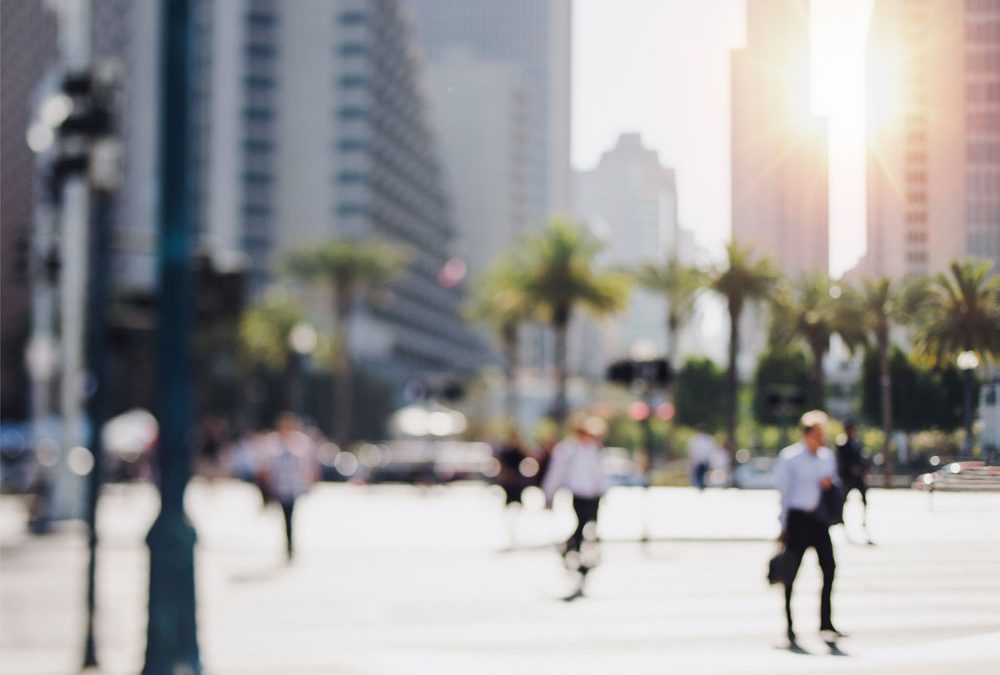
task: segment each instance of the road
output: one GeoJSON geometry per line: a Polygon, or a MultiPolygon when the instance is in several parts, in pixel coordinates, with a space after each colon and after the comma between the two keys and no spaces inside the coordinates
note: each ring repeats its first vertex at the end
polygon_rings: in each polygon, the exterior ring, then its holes
{"type": "MultiPolygon", "coordinates": [[[[572,530],[572,513],[566,499],[544,512],[539,494],[529,492],[512,543],[499,489],[473,484],[426,488],[319,484],[297,509],[297,557],[291,565],[284,562],[280,513],[262,508],[253,487],[229,481],[194,482],[186,504],[198,532],[197,569],[199,635],[205,672],[213,675],[569,672],[590,673],[781,673],[816,672],[1000,673],[1000,493],[940,494],[872,490],[870,497],[872,546],[863,543],[858,502],[847,505],[848,527],[833,530],[838,563],[833,620],[850,635],[832,652],[817,636],[819,573],[812,553],[807,554],[793,606],[804,655],[784,649],[781,592],[765,584],[764,573],[777,531],[777,496],[769,491],[616,488],[602,505],[600,563],[587,579],[583,597],[568,603],[580,577],[566,569],[551,545],[572,530]],[[648,526],[650,542],[639,542],[648,526]]],[[[22,502],[8,496],[0,500],[0,672],[9,675],[77,673],[81,650],[86,548],[82,529],[70,524],[43,538],[25,534],[22,502]]],[[[155,490],[147,485],[110,486],[101,502],[98,637],[101,673],[138,673],[143,659],[148,558],[143,540],[158,506],[155,490]]]]}

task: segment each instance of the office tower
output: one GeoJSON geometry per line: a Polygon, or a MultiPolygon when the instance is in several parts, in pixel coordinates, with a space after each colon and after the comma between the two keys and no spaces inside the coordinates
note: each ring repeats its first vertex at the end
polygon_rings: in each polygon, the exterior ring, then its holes
{"type": "Polygon", "coordinates": [[[384,304],[363,302],[352,325],[357,332],[353,340],[363,358],[383,364],[396,380],[421,372],[474,371],[484,358],[478,341],[458,317],[461,288],[439,281],[439,275],[449,259],[454,235],[439,164],[419,88],[419,74],[406,21],[396,1],[307,0],[273,5],[278,10],[275,114],[273,125],[273,228],[270,234],[272,264],[289,251],[339,236],[378,236],[406,246],[414,256],[402,279],[392,285],[392,301],[384,304]]]}
{"type": "MultiPolygon", "coordinates": [[[[537,231],[551,216],[571,213],[570,118],[571,0],[407,0],[405,6],[412,15],[417,42],[428,73],[428,96],[434,115],[434,132],[441,139],[445,172],[462,253],[469,258],[472,277],[524,232],[537,231]],[[478,117],[488,105],[492,108],[488,115],[478,117]],[[508,143],[495,152],[492,144],[508,143]],[[494,86],[484,93],[486,79],[494,86]],[[484,78],[475,85],[473,77],[484,78]],[[500,229],[489,231],[495,223],[500,229]]],[[[521,364],[531,369],[547,369],[553,347],[545,331],[526,330],[522,336],[521,364]]]]}
{"type": "Polygon", "coordinates": [[[529,195],[532,189],[529,135],[525,131],[525,123],[529,118],[529,96],[518,68],[508,63],[481,59],[459,45],[425,66],[425,89],[439,148],[456,231],[455,253],[467,263],[469,277],[473,279],[492,263],[522,235],[538,226],[529,215],[529,195]]]}
{"type": "MultiPolygon", "coordinates": [[[[413,15],[416,36],[425,60],[432,68],[440,61],[454,56],[457,48],[471,57],[470,63],[511,64],[523,90],[526,112],[518,130],[524,136],[517,150],[526,154],[524,197],[515,194],[512,199],[524,201],[525,220],[534,226],[553,214],[570,213],[570,60],[571,4],[569,0],[510,0],[503,2],[488,0],[408,0],[406,5],[413,15]]],[[[473,92],[457,89],[448,105],[466,105],[454,99],[466,98],[473,92]]],[[[435,130],[441,138],[451,135],[451,127],[440,127],[435,130]]],[[[455,194],[452,200],[474,199],[475,195],[455,194]]],[[[465,151],[479,154],[478,144],[473,144],[465,151]]],[[[435,89],[431,94],[436,99],[441,90],[435,89]]],[[[490,157],[480,155],[483,162],[490,162],[490,157]]]]}
{"type": "MultiPolygon", "coordinates": [[[[630,133],[620,136],[614,148],[604,153],[594,170],[576,172],[574,192],[577,196],[577,214],[606,245],[600,260],[606,266],[633,269],[644,263],[665,264],[669,258],[691,264],[693,255],[689,234],[678,227],[676,182],[673,170],[663,167],[656,152],[643,146],[639,134],[630,133]]],[[[636,287],[625,312],[608,320],[605,324],[603,346],[605,358],[596,360],[601,364],[614,357],[628,357],[632,345],[641,340],[652,341],[660,354],[666,353],[666,307],[663,295],[636,287]]]]}
{"type": "Polygon", "coordinates": [[[867,62],[868,210],[867,230],[868,250],[860,268],[863,273],[898,278],[913,274],[938,272],[952,261],[969,255],[1000,261],[1000,84],[995,77],[1000,70],[1000,3],[995,0],[876,0],[872,14],[867,62]]]}
{"type": "Polygon", "coordinates": [[[827,138],[825,122],[810,114],[810,90],[809,9],[807,0],[747,0],[747,47],[732,54],[732,238],[774,259],[782,271],[791,276],[828,270],[828,193],[827,138]]]}
{"type": "Polygon", "coordinates": [[[0,141],[0,273],[0,324],[0,370],[3,374],[0,402],[4,417],[23,417],[27,415],[27,384],[24,366],[24,351],[30,327],[30,282],[28,276],[28,250],[33,222],[37,183],[34,156],[26,142],[26,132],[34,116],[38,87],[43,76],[56,57],[56,18],[42,0],[19,0],[0,3],[0,141]]]}

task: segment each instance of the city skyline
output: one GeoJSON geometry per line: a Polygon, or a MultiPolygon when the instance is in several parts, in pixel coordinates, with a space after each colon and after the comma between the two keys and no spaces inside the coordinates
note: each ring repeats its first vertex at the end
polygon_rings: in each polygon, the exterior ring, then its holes
{"type": "MultiPolygon", "coordinates": [[[[730,234],[729,155],[730,51],[746,46],[745,0],[718,0],[702,3],[664,2],[632,0],[612,6],[592,0],[578,0],[574,6],[573,168],[591,169],[622,132],[637,132],[677,171],[680,223],[695,232],[698,243],[718,257],[730,234]]],[[[865,250],[864,106],[864,53],[871,0],[812,0],[811,112],[827,117],[830,137],[830,272],[836,277],[854,266],[865,250]]]]}

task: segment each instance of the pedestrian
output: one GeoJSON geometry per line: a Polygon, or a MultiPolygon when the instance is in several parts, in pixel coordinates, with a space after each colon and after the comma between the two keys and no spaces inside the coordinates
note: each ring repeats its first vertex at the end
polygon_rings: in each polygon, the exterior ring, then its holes
{"type": "Polygon", "coordinates": [[[719,449],[713,437],[708,434],[704,425],[699,424],[696,429],[688,444],[688,451],[689,469],[691,484],[703,491],[707,484],[707,475],[714,457],[719,449]]]}
{"type": "Polygon", "coordinates": [[[811,547],[815,549],[823,578],[820,605],[820,633],[830,642],[842,636],[833,625],[831,600],[835,568],[834,552],[829,533],[829,525],[817,514],[825,491],[831,489],[838,480],[835,456],[824,444],[824,433],[829,418],[821,411],[815,410],[804,414],[799,422],[802,440],[783,449],[780,453],[776,469],[776,475],[781,507],[780,520],[782,529],[780,537],[786,550],[785,587],[785,610],[788,640],[792,648],[796,646],[791,609],[791,600],[794,582],[805,551],[811,547]]]}
{"type": "Polygon", "coordinates": [[[555,492],[562,487],[567,488],[573,495],[573,507],[577,520],[576,529],[563,546],[563,554],[579,553],[584,539],[584,533],[590,523],[596,534],[600,500],[610,487],[610,480],[602,465],[602,442],[608,427],[602,418],[595,416],[578,416],[571,421],[572,434],[556,444],[542,486],[546,501],[546,508],[551,508],[555,492]]]}
{"type": "Polygon", "coordinates": [[[198,438],[197,453],[197,464],[199,472],[211,482],[223,474],[223,463],[227,440],[227,422],[222,418],[215,415],[208,415],[202,422],[198,438]]]}
{"type": "Polygon", "coordinates": [[[497,449],[496,458],[499,465],[499,472],[497,476],[497,482],[503,490],[505,498],[505,515],[507,523],[509,544],[512,548],[514,544],[517,522],[519,518],[523,494],[527,481],[522,472],[522,464],[528,456],[526,452],[522,438],[516,429],[512,429],[497,449]]]}
{"type": "Polygon", "coordinates": [[[869,544],[873,543],[867,529],[867,486],[865,478],[867,463],[863,450],[863,445],[859,439],[856,421],[850,417],[844,420],[844,435],[838,439],[837,452],[837,468],[845,501],[852,490],[857,490],[861,496],[863,508],[862,524],[869,544]]]}
{"type": "Polygon", "coordinates": [[[291,413],[284,413],[278,418],[277,429],[271,437],[266,473],[269,494],[279,503],[284,518],[287,560],[291,561],[294,553],[293,538],[293,516],[296,500],[308,490],[317,477],[318,471],[315,448],[309,436],[302,431],[298,417],[291,413]]]}

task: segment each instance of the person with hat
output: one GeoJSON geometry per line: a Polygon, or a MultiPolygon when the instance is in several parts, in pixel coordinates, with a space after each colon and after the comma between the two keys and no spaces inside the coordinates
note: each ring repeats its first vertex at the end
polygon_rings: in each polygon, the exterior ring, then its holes
{"type": "Polygon", "coordinates": [[[575,416],[571,421],[572,434],[557,443],[553,450],[551,461],[542,484],[546,500],[546,508],[551,508],[555,492],[560,488],[567,488],[573,496],[573,508],[578,522],[575,530],[563,546],[563,554],[579,553],[587,526],[591,523],[596,531],[600,500],[610,487],[610,480],[602,465],[602,442],[608,427],[602,418],[595,416],[575,416]]]}

